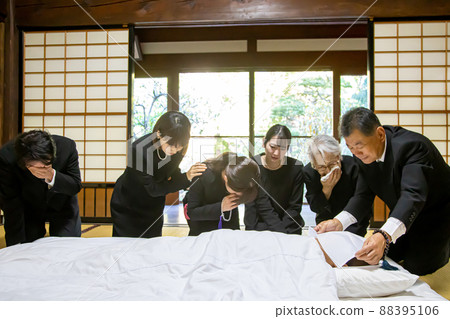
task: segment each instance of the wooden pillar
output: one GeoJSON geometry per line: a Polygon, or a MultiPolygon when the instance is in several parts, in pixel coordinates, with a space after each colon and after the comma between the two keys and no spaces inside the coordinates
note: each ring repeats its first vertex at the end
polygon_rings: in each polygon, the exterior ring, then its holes
{"type": "Polygon", "coordinates": [[[0,145],[4,144],[3,143],[3,137],[4,117],[4,96],[5,98],[4,92],[5,80],[4,76],[5,60],[5,23],[1,22],[0,25],[0,98],[0,145]]]}
{"type": "Polygon", "coordinates": [[[15,6],[13,0],[7,0],[7,16],[5,20],[5,38],[4,75],[5,84],[4,88],[3,109],[3,120],[1,123],[2,134],[1,139],[1,144],[3,144],[17,135],[19,131],[19,49],[19,33],[15,21],[15,6]]]}

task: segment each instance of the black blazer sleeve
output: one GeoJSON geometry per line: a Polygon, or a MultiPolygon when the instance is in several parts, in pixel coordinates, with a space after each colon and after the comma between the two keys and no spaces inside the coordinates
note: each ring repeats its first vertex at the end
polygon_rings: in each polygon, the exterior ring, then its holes
{"type": "Polygon", "coordinates": [[[357,180],[355,194],[350,199],[346,206],[345,205],[344,211],[346,211],[353,215],[358,221],[363,221],[367,214],[371,213],[371,209],[375,196],[373,192],[369,187],[364,177],[360,173],[357,180]]]}
{"type": "Polygon", "coordinates": [[[268,230],[282,232],[286,231],[282,221],[277,213],[272,206],[272,205],[267,194],[259,186],[258,190],[258,194],[257,198],[253,202],[246,204],[246,215],[248,210],[249,217],[254,216],[259,220],[265,223],[268,230]]]}
{"type": "Polygon", "coordinates": [[[306,188],[307,188],[306,197],[312,211],[321,216],[332,216],[332,212],[330,204],[326,198],[322,190],[322,185],[320,181],[320,175],[308,164],[304,169],[304,173],[306,188]]]}
{"type": "Polygon", "coordinates": [[[303,225],[298,225],[297,221],[302,209],[303,199],[304,182],[304,178],[303,169],[298,169],[291,192],[288,205],[285,211],[287,214],[283,215],[282,221],[286,228],[290,226],[290,225],[294,225],[298,227],[303,227],[303,225]]]}
{"type": "Polygon", "coordinates": [[[188,193],[187,210],[187,214],[190,219],[194,221],[216,221],[220,219],[221,213],[221,201],[213,203],[206,204],[206,194],[212,186],[209,179],[200,177],[200,178],[195,179],[190,188],[188,193]]]}

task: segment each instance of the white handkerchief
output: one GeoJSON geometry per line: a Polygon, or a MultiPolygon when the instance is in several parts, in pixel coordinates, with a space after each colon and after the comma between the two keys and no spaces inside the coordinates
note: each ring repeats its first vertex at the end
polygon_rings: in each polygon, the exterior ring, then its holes
{"type": "Polygon", "coordinates": [[[365,239],[362,237],[346,231],[336,231],[334,232],[329,232],[320,234],[316,234],[316,236],[321,245],[323,249],[337,266],[341,267],[354,257],[356,252],[362,248],[365,239]]]}

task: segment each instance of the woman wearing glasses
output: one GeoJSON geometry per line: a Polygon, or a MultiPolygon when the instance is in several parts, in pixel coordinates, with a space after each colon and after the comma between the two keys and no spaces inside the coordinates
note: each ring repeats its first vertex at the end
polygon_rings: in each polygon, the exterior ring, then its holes
{"type": "Polygon", "coordinates": [[[277,231],[292,234],[301,234],[304,221],[300,214],[302,207],[304,182],[303,171],[302,173],[303,166],[301,162],[293,158],[286,156],[288,150],[291,142],[291,131],[285,126],[277,124],[269,129],[264,138],[263,145],[266,152],[253,157],[253,159],[259,166],[261,173],[261,182],[259,195],[256,201],[246,205],[246,208],[244,221],[246,226],[246,230],[266,230],[277,231]],[[262,198],[267,196],[269,200],[262,198]]]}
{"type": "MultiPolygon", "coordinates": [[[[304,169],[305,182],[307,190],[306,197],[312,211],[316,213],[316,223],[333,218],[343,210],[347,203],[354,194],[356,187],[358,172],[358,167],[352,156],[341,155],[341,149],[339,144],[333,137],[326,135],[319,135],[311,139],[308,149],[308,155],[311,161],[304,169]]],[[[346,230],[364,237],[366,233],[370,218],[372,214],[368,212],[366,219],[347,228],[346,230]]]]}

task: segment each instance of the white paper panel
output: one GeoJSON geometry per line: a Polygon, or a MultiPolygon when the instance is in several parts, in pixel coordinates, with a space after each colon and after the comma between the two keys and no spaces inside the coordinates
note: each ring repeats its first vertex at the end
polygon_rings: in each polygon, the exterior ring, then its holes
{"type": "Polygon", "coordinates": [[[397,36],[397,24],[379,23],[378,23],[374,25],[374,36],[377,37],[393,37],[397,36]]]}
{"type": "Polygon", "coordinates": [[[422,73],[421,68],[409,67],[402,67],[404,68],[399,68],[399,80],[402,81],[421,80],[422,78],[422,73]]]}
{"type": "Polygon", "coordinates": [[[424,82],[423,85],[423,95],[445,95],[445,82],[424,82]]]}
{"type": "Polygon", "coordinates": [[[47,73],[45,76],[45,84],[48,85],[60,85],[64,84],[65,79],[64,78],[64,73],[47,73]]]}
{"type": "Polygon", "coordinates": [[[87,75],[87,84],[90,85],[105,85],[106,83],[106,73],[96,73],[98,72],[92,73],[88,72],[87,75]]]}
{"type": "MultiPolygon", "coordinates": [[[[65,136],[70,138],[74,140],[80,141],[84,140],[84,128],[77,128],[65,127],[65,136]]],[[[84,152],[84,148],[83,143],[78,143],[77,146],[78,152],[81,154],[85,153],[84,152]]]]}
{"type": "Polygon", "coordinates": [[[107,168],[114,168],[123,169],[126,167],[127,163],[127,161],[126,156],[107,156],[107,168]]]}
{"type": "Polygon", "coordinates": [[[129,39],[128,32],[128,30],[118,30],[116,31],[109,31],[108,34],[108,42],[111,43],[128,43],[129,39]]]}
{"type": "Polygon", "coordinates": [[[391,83],[375,83],[375,91],[374,91],[376,96],[391,95],[397,95],[397,83],[393,82],[391,83]]]}
{"type": "Polygon", "coordinates": [[[68,31],[66,36],[66,40],[67,44],[82,44],[86,42],[86,32],[74,32],[68,31]]]}
{"type": "Polygon", "coordinates": [[[424,125],[446,125],[446,118],[445,113],[441,113],[443,114],[424,114],[424,125]]]}
{"type": "Polygon", "coordinates": [[[106,57],[107,50],[106,49],[106,45],[89,45],[87,49],[87,56],[90,57],[106,57]]]}
{"type": "Polygon", "coordinates": [[[128,55],[128,44],[111,44],[109,45],[108,46],[108,56],[111,57],[127,57],[128,55]]]}
{"type": "Polygon", "coordinates": [[[46,35],[46,43],[47,45],[58,44],[65,44],[65,33],[63,32],[48,32],[46,35]]]}
{"type": "Polygon", "coordinates": [[[109,140],[126,140],[127,138],[127,129],[125,128],[107,128],[107,135],[109,140]]]}
{"type": "Polygon", "coordinates": [[[47,127],[51,127],[51,126],[55,127],[59,127],[64,126],[63,119],[63,117],[61,116],[44,116],[44,126],[47,127]]]}
{"type": "Polygon", "coordinates": [[[126,72],[109,72],[108,75],[108,84],[123,84],[127,85],[128,81],[128,73],[126,72]]]}
{"type": "Polygon", "coordinates": [[[60,100],[62,101],[46,101],[45,104],[45,112],[48,113],[63,113],[64,111],[64,101],[60,100]]]}
{"type": "Polygon", "coordinates": [[[421,49],[421,39],[419,38],[400,38],[399,41],[399,51],[420,51],[421,49]]]}
{"type": "Polygon", "coordinates": [[[411,83],[399,83],[399,95],[421,95],[421,83],[419,82],[415,82],[411,83]]]}
{"type": "Polygon", "coordinates": [[[446,139],[446,135],[447,127],[445,126],[439,126],[435,127],[431,126],[424,126],[424,135],[428,137],[429,139],[434,140],[444,140],[446,139]]]}
{"type": "Polygon", "coordinates": [[[94,100],[92,101],[87,101],[87,105],[86,112],[106,112],[106,101],[104,100],[94,100]]]}
{"type": "Polygon", "coordinates": [[[65,70],[65,61],[63,60],[46,60],[45,62],[45,66],[46,72],[64,72],[65,70]]]}
{"type": "Polygon", "coordinates": [[[85,122],[84,121],[84,116],[79,116],[71,115],[65,117],[65,126],[84,126],[85,122]]]}
{"type": "Polygon", "coordinates": [[[50,134],[55,135],[59,135],[63,136],[64,134],[64,129],[61,127],[45,127],[45,131],[46,129],[50,134]]]}
{"type": "Polygon", "coordinates": [[[421,134],[423,134],[423,131],[422,126],[406,126],[405,128],[411,131],[421,134]]]}
{"type": "Polygon", "coordinates": [[[67,73],[66,76],[66,85],[85,85],[85,77],[86,77],[85,73],[67,73]]]}
{"type": "Polygon", "coordinates": [[[423,65],[445,65],[445,53],[435,52],[427,52],[423,53],[423,65]]]}
{"type": "Polygon", "coordinates": [[[28,87],[24,89],[25,91],[25,92],[24,96],[26,100],[31,99],[38,99],[42,100],[43,98],[43,94],[44,90],[41,86],[40,88],[36,87],[28,87]]]}
{"type": "Polygon", "coordinates": [[[42,113],[43,111],[43,101],[25,101],[24,104],[24,112],[27,113],[42,113]]]}
{"type": "Polygon", "coordinates": [[[397,110],[397,98],[383,97],[376,97],[375,100],[375,109],[376,111],[385,110],[397,110]]]}
{"type": "Polygon", "coordinates": [[[28,116],[24,116],[24,126],[29,127],[42,127],[43,125],[43,117],[41,116],[30,116],[26,115],[28,116]]]}
{"type": "Polygon", "coordinates": [[[107,41],[106,32],[102,30],[100,31],[91,31],[87,32],[87,42],[90,43],[106,43],[107,41]]]}
{"type": "Polygon", "coordinates": [[[106,175],[107,175],[106,180],[106,182],[116,182],[117,179],[123,174],[124,170],[107,170],[106,175]]]}
{"type": "Polygon", "coordinates": [[[66,99],[84,99],[85,97],[85,87],[66,87],[66,99]]]}
{"type": "MultiPolygon", "coordinates": [[[[84,154],[84,145],[85,145],[84,141],[75,141],[77,151],[79,155],[82,154],[84,154]]],[[[83,160],[84,162],[84,156],[82,156],[83,160]]]]}
{"type": "Polygon", "coordinates": [[[43,72],[44,70],[44,60],[29,60],[25,61],[25,72],[43,72]]]}
{"type": "Polygon", "coordinates": [[[65,47],[63,46],[49,46],[45,48],[45,58],[49,59],[54,58],[64,58],[65,56],[65,47]]]}
{"type": "Polygon", "coordinates": [[[127,98],[128,94],[128,87],[126,86],[117,86],[111,87],[112,86],[108,87],[108,98],[127,98]]]}
{"type": "Polygon", "coordinates": [[[106,121],[105,116],[97,115],[99,116],[88,115],[90,116],[86,116],[86,126],[105,126],[106,121]]]}
{"type": "Polygon", "coordinates": [[[403,111],[406,110],[421,110],[421,104],[422,106],[421,98],[419,97],[400,97],[399,100],[399,110],[403,111]]]}
{"type": "Polygon", "coordinates": [[[445,26],[446,26],[445,22],[439,22],[435,23],[428,22],[424,23],[423,24],[423,35],[426,36],[436,36],[445,35],[446,33],[445,26]]]}
{"type": "Polygon", "coordinates": [[[107,153],[110,154],[126,154],[127,152],[127,142],[107,142],[107,153]]]}
{"type": "Polygon", "coordinates": [[[85,112],[85,101],[66,101],[66,112],[69,113],[78,113],[85,112]]]}
{"type": "Polygon", "coordinates": [[[43,45],[44,43],[44,33],[40,33],[28,32],[30,33],[25,33],[24,37],[24,41],[25,45],[43,45]]]}
{"type": "Polygon", "coordinates": [[[105,171],[103,170],[85,170],[85,182],[101,182],[105,181],[105,171]]]}
{"type": "Polygon", "coordinates": [[[105,142],[86,142],[86,154],[105,154],[105,148],[106,146],[105,142]]]}
{"type": "Polygon", "coordinates": [[[106,69],[106,59],[88,59],[87,62],[87,71],[105,71],[106,69]]]}
{"type": "Polygon", "coordinates": [[[110,58],[108,61],[108,70],[113,71],[115,70],[120,71],[124,71],[128,70],[128,59],[126,58],[110,58]]]}
{"type": "Polygon", "coordinates": [[[445,98],[443,97],[424,97],[423,100],[423,110],[445,110],[445,98]]]}
{"type": "Polygon", "coordinates": [[[421,24],[419,23],[400,23],[398,27],[399,29],[399,36],[421,36],[421,24]]]}
{"type": "Polygon", "coordinates": [[[395,114],[377,114],[377,116],[379,119],[382,125],[398,125],[398,116],[395,114]]]}
{"type": "Polygon", "coordinates": [[[87,87],[87,98],[90,99],[105,99],[106,97],[106,87],[102,86],[96,87],[89,86],[91,87],[87,87]]]}
{"type": "Polygon", "coordinates": [[[86,128],[86,140],[105,140],[105,128],[86,128]]]}
{"type": "Polygon", "coordinates": [[[395,68],[375,68],[375,72],[374,77],[375,75],[375,81],[396,81],[397,79],[397,69],[395,68]]]}
{"type": "Polygon", "coordinates": [[[402,66],[417,66],[421,65],[421,54],[419,53],[399,53],[399,65],[402,66]]]}
{"type": "Polygon", "coordinates": [[[127,126],[127,116],[125,115],[109,115],[107,119],[107,125],[110,126],[127,126]]]}
{"type": "Polygon", "coordinates": [[[445,52],[446,46],[446,42],[444,37],[441,38],[439,37],[435,38],[423,38],[423,49],[424,51],[433,50],[444,50],[445,52]]]}
{"type": "Polygon", "coordinates": [[[44,83],[44,77],[42,73],[38,74],[25,74],[25,86],[42,86],[44,83]]]}
{"type": "Polygon", "coordinates": [[[44,47],[40,47],[26,47],[25,50],[25,58],[27,59],[42,58],[40,59],[44,58],[44,47]]]}
{"type": "Polygon", "coordinates": [[[72,58],[84,58],[86,55],[86,47],[83,45],[77,45],[73,46],[67,46],[67,57],[72,58]]]}
{"type": "Polygon", "coordinates": [[[66,70],[69,71],[85,71],[85,60],[83,59],[74,59],[72,60],[66,60],[66,70]]]}
{"type": "Polygon", "coordinates": [[[82,169],[84,169],[84,158],[85,160],[84,156],[79,156],[78,160],[79,164],[79,168],[82,169]]]}
{"type": "Polygon", "coordinates": [[[445,69],[444,67],[440,68],[432,67],[424,67],[423,70],[423,80],[445,80],[445,69]]]}
{"type": "Polygon", "coordinates": [[[433,143],[436,147],[440,153],[440,154],[444,156],[447,155],[446,148],[446,144],[447,144],[446,142],[438,141],[432,141],[433,143]]]}
{"type": "Polygon", "coordinates": [[[399,115],[400,119],[400,125],[421,125],[422,123],[422,114],[418,113],[417,114],[409,113],[404,114],[400,113],[399,115]]]}
{"type": "Polygon", "coordinates": [[[64,87],[46,87],[45,90],[45,98],[48,99],[60,99],[58,100],[64,99],[64,87]]]}
{"type": "Polygon", "coordinates": [[[111,112],[128,112],[128,102],[125,98],[124,100],[116,100],[108,101],[108,111],[111,112]]]}
{"type": "Polygon", "coordinates": [[[377,66],[396,66],[397,64],[397,54],[395,53],[376,53],[374,56],[374,65],[377,66]]]}

